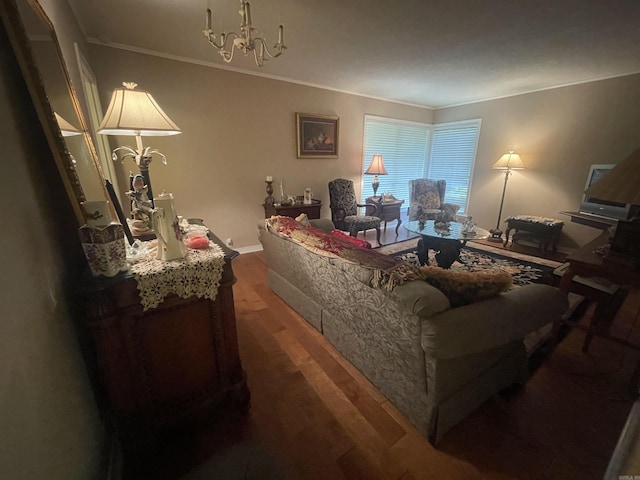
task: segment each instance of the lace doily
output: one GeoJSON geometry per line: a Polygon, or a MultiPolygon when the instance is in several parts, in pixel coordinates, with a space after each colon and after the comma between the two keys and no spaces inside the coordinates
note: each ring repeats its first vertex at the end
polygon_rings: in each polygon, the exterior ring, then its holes
{"type": "Polygon", "coordinates": [[[144,310],[157,307],[167,295],[172,293],[186,299],[193,296],[215,300],[223,271],[224,263],[224,254],[221,247],[210,241],[210,248],[203,250],[189,249],[186,257],[178,260],[164,261],[155,259],[155,251],[148,252],[143,260],[131,265],[131,271],[137,283],[142,305],[144,310]]]}

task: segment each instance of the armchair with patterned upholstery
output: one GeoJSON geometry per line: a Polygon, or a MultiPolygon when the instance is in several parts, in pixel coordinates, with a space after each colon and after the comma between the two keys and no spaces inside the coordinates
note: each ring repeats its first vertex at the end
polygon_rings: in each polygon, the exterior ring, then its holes
{"type": "Polygon", "coordinates": [[[378,209],[377,205],[372,203],[366,204],[357,204],[354,186],[352,180],[342,179],[336,179],[328,183],[330,198],[330,206],[332,217],[332,221],[337,229],[349,232],[352,237],[356,237],[359,231],[365,231],[371,229],[376,229],[376,240],[380,246],[380,218],[375,215],[378,209]],[[361,208],[365,208],[365,215],[359,215],[357,211],[361,208]]]}
{"type": "Polygon", "coordinates": [[[446,187],[446,180],[416,179],[409,181],[409,194],[408,221],[414,221],[416,220],[423,221],[435,219],[438,214],[445,210],[452,212],[454,216],[460,207],[459,205],[444,202],[446,187]]]}

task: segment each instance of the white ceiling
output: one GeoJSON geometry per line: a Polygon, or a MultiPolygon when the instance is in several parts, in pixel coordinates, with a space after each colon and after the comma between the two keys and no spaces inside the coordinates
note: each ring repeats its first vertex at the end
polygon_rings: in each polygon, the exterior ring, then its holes
{"type": "Polygon", "coordinates": [[[266,36],[269,46],[277,41],[277,26],[284,23],[286,54],[257,68],[251,57],[236,56],[231,64],[225,64],[201,33],[207,6],[213,8],[213,30],[239,31],[239,0],[70,0],[87,37],[92,41],[152,52],[271,77],[415,105],[438,108],[640,72],[640,0],[251,0],[252,20],[260,36],[266,36]]]}

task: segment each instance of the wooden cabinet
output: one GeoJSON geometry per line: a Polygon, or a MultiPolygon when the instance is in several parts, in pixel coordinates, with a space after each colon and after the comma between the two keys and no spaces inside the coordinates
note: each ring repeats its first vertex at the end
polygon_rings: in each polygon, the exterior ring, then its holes
{"type": "Polygon", "coordinates": [[[86,324],[91,331],[102,381],[108,397],[109,408],[124,447],[130,449],[150,441],[165,427],[178,426],[194,417],[207,413],[221,401],[231,397],[243,411],[249,407],[249,392],[239,356],[232,286],[235,280],[230,262],[238,253],[223,246],[217,237],[211,237],[225,250],[225,264],[220,286],[215,301],[203,298],[181,298],[171,294],[156,308],[143,311],[135,280],[129,273],[112,279],[95,280],[87,286],[83,294],[86,324]]]}
{"type": "Polygon", "coordinates": [[[264,204],[265,218],[269,218],[274,215],[296,217],[302,213],[306,213],[309,219],[320,219],[320,212],[322,205],[322,201],[313,199],[311,204],[304,204],[282,205],[277,206],[264,204]]]}

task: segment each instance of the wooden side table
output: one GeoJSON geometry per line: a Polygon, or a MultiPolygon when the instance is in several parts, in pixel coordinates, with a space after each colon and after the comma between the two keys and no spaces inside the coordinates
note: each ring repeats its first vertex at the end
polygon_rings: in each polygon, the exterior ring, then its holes
{"type": "Polygon", "coordinates": [[[395,197],[391,197],[391,201],[387,199],[383,202],[384,197],[380,196],[381,197],[368,197],[365,203],[373,203],[377,205],[378,209],[375,215],[381,219],[381,222],[384,221],[384,230],[386,232],[387,222],[397,220],[396,230],[396,235],[398,235],[398,230],[402,222],[401,217],[401,207],[405,200],[396,199],[395,197]]]}
{"type": "Polygon", "coordinates": [[[263,204],[265,215],[265,219],[275,215],[292,217],[294,218],[302,213],[306,213],[309,219],[319,219],[322,203],[320,200],[313,199],[311,204],[275,205],[271,205],[263,204]]]}

